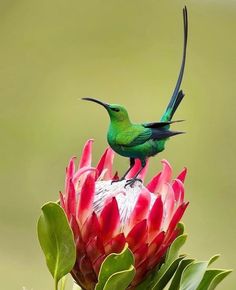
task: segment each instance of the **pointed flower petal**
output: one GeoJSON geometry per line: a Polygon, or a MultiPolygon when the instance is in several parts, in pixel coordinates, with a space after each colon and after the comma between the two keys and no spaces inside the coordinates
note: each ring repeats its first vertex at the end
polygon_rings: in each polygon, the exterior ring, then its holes
{"type": "Polygon", "coordinates": [[[173,190],[174,190],[175,198],[176,203],[183,203],[184,199],[184,185],[181,180],[177,179],[175,180],[174,181],[174,182],[172,186],[173,190]]]}
{"type": "Polygon", "coordinates": [[[103,180],[107,180],[112,179],[112,168],[114,156],[114,152],[110,147],[108,148],[107,148],[100,160],[96,168],[97,168],[98,173],[98,177],[101,177],[99,176],[103,175],[102,178],[103,180]]]}
{"type": "Polygon", "coordinates": [[[165,235],[164,231],[161,232],[154,238],[149,247],[148,252],[148,256],[151,257],[159,250],[161,246],[164,239],[165,235]]]}
{"type": "Polygon", "coordinates": [[[184,168],[181,173],[180,173],[176,179],[178,179],[183,183],[184,183],[186,176],[187,172],[187,168],[184,168]]]}
{"type": "Polygon", "coordinates": [[[66,173],[65,186],[65,192],[67,193],[69,185],[70,180],[73,178],[75,171],[75,165],[74,160],[75,162],[76,157],[72,157],[70,160],[68,165],[66,169],[66,173]]]}
{"type": "Polygon", "coordinates": [[[97,259],[105,254],[105,249],[104,249],[102,241],[100,237],[96,236],[94,238],[90,239],[88,243],[86,245],[86,252],[91,262],[94,263],[97,259]]]}
{"type": "Polygon", "coordinates": [[[187,202],[188,203],[183,203],[178,207],[173,216],[169,224],[168,231],[167,229],[166,240],[174,230],[178,223],[182,217],[189,203],[187,202]]]}
{"type": "Polygon", "coordinates": [[[94,198],[95,186],[95,180],[93,174],[88,174],[85,181],[83,185],[80,193],[78,199],[77,218],[80,222],[81,225],[84,225],[83,224],[87,218],[92,213],[93,209],[92,207],[94,198]]]}
{"type": "Polygon", "coordinates": [[[69,183],[69,184],[67,200],[67,212],[68,212],[73,215],[75,215],[76,199],[76,195],[74,185],[71,179],[69,183]]]}
{"type": "Polygon", "coordinates": [[[82,154],[79,165],[79,169],[83,167],[86,167],[91,166],[92,153],[92,149],[93,139],[91,139],[87,141],[83,149],[82,154]]]}
{"type": "Polygon", "coordinates": [[[101,226],[101,231],[104,243],[105,244],[112,238],[117,234],[120,226],[120,218],[119,211],[116,199],[114,196],[111,201],[106,205],[104,207],[100,215],[99,221],[101,226]]]}
{"type": "Polygon", "coordinates": [[[135,225],[129,233],[126,239],[132,252],[135,252],[136,249],[140,247],[140,245],[144,244],[147,239],[147,221],[146,219],[142,221],[135,225]]]}
{"type": "Polygon", "coordinates": [[[157,174],[157,175],[153,177],[151,181],[147,184],[147,189],[151,192],[156,193],[159,181],[161,174],[161,172],[157,174]]]}
{"type": "Polygon", "coordinates": [[[131,214],[130,219],[130,227],[132,227],[139,222],[146,218],[147,214],[149,210],[150,204],[151,199],[149,191],[148,191],[145,189],[140,192],[140,193],[137,201],[131,214]]]}
{"type": "Polygon", "coordinates": [[[149,244],[145,243],[134,252],[135,260],[135,267],[137,267],[143,262],[147,259],[148,251],[148,245],[149,244]]]}
{"type": "Polygon", "coordinates": [[[160,162],[162,162],[163,167],[159,180],[156,190],[157,193],[161,192],[163,185],[166,184],[170,183],[172,174],[172,169],[168,161],[164,159],[160,162]]]}
{"type": "Polygon", "coordinates": [[[90,239],[95,237],[101,235],[101,230],[99,222],[97,216],[95,212],[94,211],[88,219],[87,219],[83,225],[81,233],[84,241],[86,242],[90,239]]]}
{"type": "Polygon", "coordinates": [[[159,195],[156,199],[153,205],[149,214],[148,220],[149,232],[149,239],[152,239],[155,234],[158,233],[159,233],[162,223],[163,217],[163,204],[161,196],[159,195]]]}
{"type": "Polygon", "coordinates": [[[119,234],[113,238],[106,244],[105,249],[107,255],[111,253],[119,253],[124,249],[126,241],[125,237],[123,233],[121,233],[119,234]]]}

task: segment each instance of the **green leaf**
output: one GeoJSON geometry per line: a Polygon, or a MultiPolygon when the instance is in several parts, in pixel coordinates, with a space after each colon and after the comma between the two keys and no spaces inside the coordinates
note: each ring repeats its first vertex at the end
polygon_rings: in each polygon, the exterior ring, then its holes
{"type": "Polygon", "coordinates": [[[178,257],[180,248],[183,246],[186,241],[187,237],[187,235],[185,234],[177,237],[171,245],[167,253],[165,261],[161,268],[159,272],[159,275],[162,275],[172,262],[178,257]]]}
{"type": "Polygon", "coordinates": [[[219,283],[233,271],[231,270],[225,270],[223,271],[216,276],[212,281],[208,289],[209,290],[214,290],[219,283]]]}
{"type": "Polygon", "coordinates": [[[170,286],[169,289],[170,290],[178,290],[180,286],[180,282],[182,274],[185,269],[189,264],[193,263],[194,259],[185,259],[181,261],[178,267],[177,271],[176,271],[170,286]]]}
{"type": "Polygon", "coordinates": [[[47,266],[55,281],[55,287],[57,290],[57,285],[59,280],[65,275],[70,272],[73,267],[75,263],[76,257],[76,253],[74,241],[73,234],[68,223],[67,218],[62,208],[58,204],[53,202],[49,202],[42,206],[42,213],[39,219],[38,224],[38,236],[41,247],[45,255],[47,266]]]}
{"type": "Polygon", "coordinates": [[[221,270],[215,269],[211,270],[213,269],[208,269],[205,273],[203,279],[202,278],[201,282],[198,287],[197,290],[207,290],[211,282],[215,277],[216,276],[220,273],[221,273],[221,270]]]}
{"type": "Polygon", "coordinates": [[[209,261],[209,265],[215,262],[220,256],[221,255],[217,254],[213,256],[212,256],[209,261]]]}
{"type": "Polygon", "coordinates": [[[105,284],[103,290],[107,290],[116,289],[123,290],[127,289],[127,288],[132,281],[135,275],[135,269],[133,265],[131,265],[129,269],[122,271],[116,273],[109,277],[109,278],[105,284]]]}
{"type": "Polygon", "coordinates": [[[182,256],[173,261],[166,271],[165,271],[161,277],[152,289],[155,290],[161,290],[165,288],[165,287],[173,276],[180,262],[184,257],[185,256],[182,256]]]}
{"type": "Polygon", "coordinates": [[[202,262],[195,262],[191,264],[188,265],[184,270],[181,278],[179,290],[196,290],[199,285],[201,281],[208,266],[209,262],[208,261],[204,261],[202,262]]]}
{"type": "Polygon", "coordinates": [[[164,264],[161,267],[157,274],[155,284],[158,282],[168,269],[171,265],[178,257],[180,248],[183,246],[186,241],[187,237],[187,235],[181,235],[177,237],[171,245],[167,253],[164,264]]]}
{"type": "Polygon", "coordinates": [[[198,290],[214,290],[219,283],[228,275],[232,272],[232,270],[214,269],[208,269],[205,273],[205,274],[200,284],[197,289],[198,290]]]}
{"type": "Polygon", "coordinates": [[[125,247],[121,253],[113,253],[108,256],[103,262],[98,276],[98,282],[95,289],[97,290],[101,290],[106,289],[103,287],[112,287],[108,289],[118,289],[120,290],[128,288],[127,287],[131,282],[134,276],[135,272],[135,270],[133,266],[134,264],[134,258],[132,253],[129,249],[127,244],[126,243],[125,247]],[[126,285],[125,288],[119,288],[123,286],[122,285],[126,285]],[[124,284],[122,282],[122,276],[124,279],[124,284]],[[121,285],[120,287],[114,285],[121,285]],[[128,283],[127,285],[125,284],[128,283]],[[108,286],[111,285],[113,286],[108,286]]]}

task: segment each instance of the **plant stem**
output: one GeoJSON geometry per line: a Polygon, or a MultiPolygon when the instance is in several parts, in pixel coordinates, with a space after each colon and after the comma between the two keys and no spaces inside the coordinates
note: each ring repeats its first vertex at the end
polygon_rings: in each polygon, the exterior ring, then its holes
{"type": "Polygon", "coordinates": [[[58,290],[58,282],[55,278],[54,283],[54,290],[58,290]]]}

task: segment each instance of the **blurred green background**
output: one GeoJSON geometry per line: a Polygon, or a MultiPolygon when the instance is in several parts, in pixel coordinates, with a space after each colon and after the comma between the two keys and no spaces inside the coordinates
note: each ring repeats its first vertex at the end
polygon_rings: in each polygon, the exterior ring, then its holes
{"type": "MultiPolygon", "coordinates": [[[[186,3],[189,13],[189,42],[186,68],[183,85],[186,96],[174,119],[187,119],[185,123],[176,125],[175,129],[186,130],[187,134],[174,138],[167,143],[166,150],[158,157],[152,158],[148,178],[161,169],[160,158],[167,158],[174,167],[175,174],[187,165],[189,171],[186,186],[186,198],[191,202],[184,219],[189,237],[185,252],[200,259],[207,259],[215,253],[222,253],[221,259],[215,265],[219,267],[236,268],[235,239],[236,185],[235,168],[236,124],[235,120],[236,98],[236,2],[232,0],[191,1],[117,0],[70,1],[54,0],[0,0],[0,97],[1,156],[0,251],[1,289],[15,290],[24,287],[35,290],[52,289],[53,282],[47,270],[36,236],[36,222],[40,212],[40,207],[45,201],[57,199],[58,191],[63,189],[65,166],[72,155],[79,156],[84,142],[89,138],[94,138],[94,160],[95,164],[106,146],[106,133],[108,117],[103,109],[93,104],[80,101],[80,97],[91,96],[109,102],[125,104],[134,122],[158,120],[168,102],[178,75],[182,52],[182,8],[186,3]]],[[[236,290],[235,272],[227,278],[219,289],[236,290]]],[[[118,156],[115,161],[116,168],[123,172],[129,161],[118,156]]]]}

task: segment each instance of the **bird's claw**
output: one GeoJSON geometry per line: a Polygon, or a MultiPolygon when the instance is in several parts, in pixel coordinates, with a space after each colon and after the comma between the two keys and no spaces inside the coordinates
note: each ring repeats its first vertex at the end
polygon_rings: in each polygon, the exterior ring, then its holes
{"type": "Polygon", "coordinates": [[[138,178],[132,178],[134,179],[127,180],[125,186],[124,185],[125,189],[127,186],[131,186],[131,188],[133,184],[137,181],[141,182],[142,184],[142,180],[138,178]]]}

